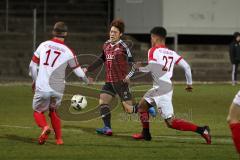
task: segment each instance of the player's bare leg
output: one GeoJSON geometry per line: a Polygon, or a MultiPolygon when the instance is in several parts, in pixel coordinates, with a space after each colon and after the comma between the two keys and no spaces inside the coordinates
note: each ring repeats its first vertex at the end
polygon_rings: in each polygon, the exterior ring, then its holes
{"type": "Polygon", "coordinates": [[[138,112],[140,115],[140,119],[142,124],[142,128],[143,128],[141,133],[134,134],[132,137],[135,139],[144,139],[148,141],[152,140],[151,139],[151,135],[149,129],[149,112],[148,114],[149,104],[144,100],[146,99],[142,98],[139,103],[138,108],[138,112]]]}
{"type": "Polygon", "coordinates": [[[102,134],[110,136],[112,135],[111,124],[111,116],[110,105],[109,105],[112,100],[113,96],[109,94],[105,93],[101,93],[100,96],[99,102],[100,112],[102,119],[104,123],[104,127],[102,128],[95,129],[98,134],[102,134]]]}
{"type": "Polygon", "coordinates": [[[135,111],[134,107],[136,106],[133,106],[133,104],[132,100],[126,100],[128,101],[124,101],[122,102],[123,106],[124,109],[126,113],[134,113],[135,111]]]}
{"type": "Polygon", "coordinates": [[[232,133],[232,138],[236,148],[237,151],[240,155],[240,133],[239,135],[240,131],[240,123],[239,119],[240,115],[240,106],[234,103],[232,103],[231,107],[230,105],[229,113],[227,119],[230,128],[232,133]]]}
{"type": "Polygon", "coordinates": [[[190,131],[195,132],[199,134],[205,139],[207,144],[211,144],[211,139],[210,130],[208,126],[206,126],[200,127],[190,122],[186,121],[182,119],[174,118],[176,117],[170,117],[172,118],[165,119],[165,122],[168,127],[174,129],[182,131],[190,131]]]}
{"type": "MultiPolygon", "coordinates": [[[[138,113],[138,110],[139,104],[135,104],[134,106],[132,100],[127,100],[129,101],[124,101],[122,102],[124,110],[125,110],[125,112],[130,114],[134,113],[138,113]]],[[[148,111],[151,116],[154,117],[156,116],[156,112],[153,106],[148,105],[148,111]]]]}
{"type": "Polygon", "coordinates": [[[239,123],[240,121],[239,122],[240,112],[240,106],[236,104],[232,103],[230,107],[229,112],[227,119],[227,121],[229,124],[234,123],[239,123]]]}

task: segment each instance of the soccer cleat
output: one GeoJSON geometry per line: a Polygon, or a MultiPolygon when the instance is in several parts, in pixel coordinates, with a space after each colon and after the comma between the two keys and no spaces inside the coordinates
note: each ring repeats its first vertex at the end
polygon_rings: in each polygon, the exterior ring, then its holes
{"type": "Polygon", "coordinates": [[[51,132],[51,128],[50,130],[49,126],[45,126],[43,129],[43,130],[39,138],[38,139],[38,143],[41,145],[45,143],[48,138],[48,137],[51,132]]]}
{"type": "Polygon", "coordinates": [[[96,132],[99,134],[103,134],[108,136],[112,136],[112,129],[106,126],[105,127],[96,129],[96,132]]]}
{"type": "Polygon", "coordinates": [[[137,134],[133,134],[132,137],[134,139],[138,139],[136,140],[140,139],[144,139],[143,134],[141,133],[135,133],[137,134]]]}
{"type": "Polygon", "coordinates": [[[137,139],[138,140],[143,139],[147,141],[151,141],[152,138],[150,133],[149,130],[150,129],[143,129],[142,133],[138,133],[133,135],[132,136],[133,139],[137,139]]]}
{"type": "Polygon", "coordinates": [[[62,139],[56,139],[56,144],[59,145],[63,145],[64,143],[62,139]]]}
{"type": "Polygon", "coordinates": [[[204,128],[203,126],[204,130],[202,134],[201,135],[206,141],[207,144],[211,144],[211,137],[210,130],[209,126],[204,126],[204,128]]]}
{"type": "Polygon", "coordinates": [[[157,114],[155,108],[154,107],[150,107],[148,110],[149,114],[153,117],[156,117],[157,114]]]}

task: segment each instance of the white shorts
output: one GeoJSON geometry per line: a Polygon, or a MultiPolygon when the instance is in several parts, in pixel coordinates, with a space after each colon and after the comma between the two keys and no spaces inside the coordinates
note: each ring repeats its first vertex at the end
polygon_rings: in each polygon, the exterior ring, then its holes
{"type": "Polygon", "coordinates": [[[239,106],[240,106],[240,91],[238,91],[238,92],[233,100],[233,103],[239,106]]]}
{"type": "Polygon", "coordinates": [[[162,92],[163,92],[160,87],[158,88],[153,88],[148,91],[144,96],[144,98],[147,102],[151,104],[151,103],[155,102],[155,103],[157,107],[158,111],[162,117],[162,118],[167,119],[173,117],[174,113],[172,102],[172,98],[173,90],[166,92],[168,93],[162,94],[162,92]]]}
{"type": "Polygon", "coordinates": [[[35,91],[34,97],[33,98],[33,102],[32,106],[34,111],[40,112],[44,112],[50,109],[50,108],[57,109],[59,105],[60,106],[63,94],[58,93],[54,92],[49,92],[35,91]]]}

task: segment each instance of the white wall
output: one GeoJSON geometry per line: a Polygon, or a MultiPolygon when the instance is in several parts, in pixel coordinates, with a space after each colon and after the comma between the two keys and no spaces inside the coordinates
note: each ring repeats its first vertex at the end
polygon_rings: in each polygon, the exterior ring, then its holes
{"type": "Polygon", "coordinates": [[[162,25],[163,19],[162,20],[163,11],[161,8],[162,4],[162,0],[115,0],[114,11],[114,17],[117,18],[121,18],[125,21],[126,27],[126,33],[149,33],[152,27],[158,25],[162,25]]]}
{"type": "Polygon", "coordinates": [[[126,24],[126,33],[149,33],[150,29],[154,26],[161,25],[165,26],[169,32],[173,33],[186,34],[216,34],[218,35],[231,34],[235,31],[240,31],[240,0],[115,0],[114,13],[115,17],[119,17],[123,18],[126,24]]]}
{"type": "Polygon", "coordinates": [[[167,27],[170,32],[174,32],[188,34],[231,34],[238,29],[240,32],[240,0],[164,0],[163,5],[164,3],[163,12],[163,23],[165,27],[167,27]]]}

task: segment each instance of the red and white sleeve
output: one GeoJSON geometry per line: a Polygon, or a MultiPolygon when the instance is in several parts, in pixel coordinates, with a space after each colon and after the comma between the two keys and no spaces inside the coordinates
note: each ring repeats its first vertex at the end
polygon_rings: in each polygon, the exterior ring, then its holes
{"type": "Polygon", "coordinates": [[[190,66],[185,60],[181,58],[181,59],[178,63],[178,65],[184,69],[185,73],[186,80],[188,85],[192,85],[192,75],[190,66]]]}
{"type": "Polygon", "coordinates": [[[80,65],[78,62],[76,54],[71,50],[71,58],[68,62],[68,65],[73,69],[78,68],[80,65]]]}

